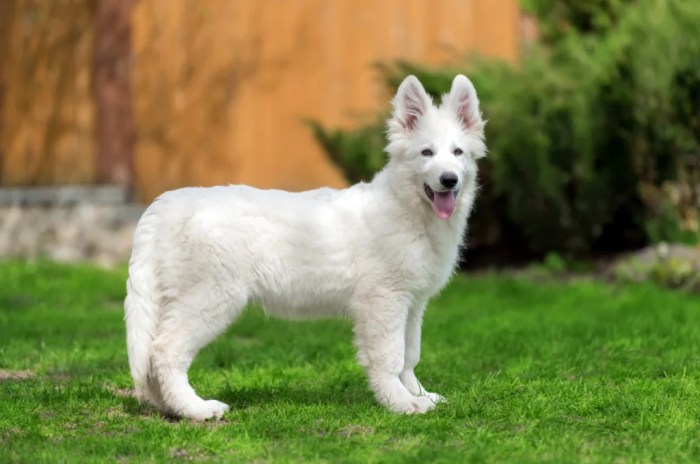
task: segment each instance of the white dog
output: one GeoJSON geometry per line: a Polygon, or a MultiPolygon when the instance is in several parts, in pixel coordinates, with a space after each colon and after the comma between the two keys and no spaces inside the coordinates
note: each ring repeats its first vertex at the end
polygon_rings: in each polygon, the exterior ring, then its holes
{"type": "Polygon", "coordinates": [[[129,362],[137,393],[166,413],[198,420],[221,417],[229,408],[225,403],[200,398],[188,382],[187,371],[197,352],[220,334],[239,316],[249,301],[262,305],[268,314],[289,318],[347,317],[352,321],[359,362],[364,367],[377,401],[397,413],[425,413],[444,398],[425,390],[414,374],[420,355],[422,317],[427,301],[447,283],[455,267],[477,188],[477,168],[475,160],[485,155],[482,120],[475,88],[467,78],[459,74],[437,108],[414,75],[405,78],[393,100],[394,111],[388,123],[388,165],[369,183],[361,183],[343,190],[321,189],[299,193],[230,186],[180,189],[163,194],[146,211],[136,227],[130,264],[125,309],[129,362]]]}

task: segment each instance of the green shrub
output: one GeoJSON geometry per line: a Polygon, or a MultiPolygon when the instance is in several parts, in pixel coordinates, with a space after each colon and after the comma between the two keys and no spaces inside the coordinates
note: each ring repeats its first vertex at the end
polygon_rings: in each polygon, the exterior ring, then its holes
{"type": "MultiPolygon", "coordinates": [[[[550,45],[534,47],[517,66],[472,58],[469,65],[437,70],[410,63],[399,63],[381,68],[388,86],[393,90],[406,74],[415,74],[433,96],[446,92],[455,73],[464,72],[475,83],[488,124],[485,131],[490,154],[481,165],[482,190],[470,231],[470,248],[487,246],[512,248],[541,255],[551,251],[573,256],[641,245],[650,240],[697,240],[700,175],[700,33],[700,3],[693,0],[640,0],[623,5],[613,1],[616,26],[595,34],[573,28],[550,45]],[[682,193],[670,198],[668,192],[682,193]]],[[[377,123],[352,132],[330,131],[316,125],[316,135],[333,160],[344,169],[351,181],[369,178],[383,163],[383,124],[377,123]]]]}
{"type": "Polygon", "coordinates": [[[620,20],[621,15],[629,4],[634,3],[634,0],[522,0],[521,3],[524,10],[534,15],[538,20],[538,27],[542,40],[546,43],[551,44],[557,42],[572,32],[588,35],[600,35],[605,34],[613,30],[620,20]]]}
{"type": "Polygon", "coordinates": [[[312,119],[306,121],[313,132],[314,136],[334,164],[343,170],[345,177],[349,182],[354,183],[371,179],[374,174],[384,166],[386,159],[383,151],[386,144],[386,138],[383,132],[383,122],[379,122],[375,125],[361,127],[351,132],[336,129],[332,130],[326,129],[312,119]]]}

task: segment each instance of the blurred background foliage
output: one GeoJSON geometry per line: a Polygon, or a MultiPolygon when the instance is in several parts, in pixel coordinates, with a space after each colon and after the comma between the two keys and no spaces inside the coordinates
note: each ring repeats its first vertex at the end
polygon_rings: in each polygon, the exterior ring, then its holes
{"type": "MultiPolygon", "coordinates": [[[[660,241],[699,242],[698,215],[700,196],[700,3],[696,0],[597,0],[593,1],[525,0],[522,5],[539,20],[540,41],[529,46],[519,64],[470,57],[448,68],[436,69],[416,63],[398,62],[377,66],[391,93],[407,74],[415,74],[434,97],[446,92],[456,72],[468,75],[477,88],[487,125],[486,136],[490,155],[480,163],[483,188],[470,225],[469,247],[474,258],[484,251],[493,260],[499,255],[507,260],[540,257],[550,252],[576,257],[629,249],[660,241]]],[[[316,137],[332,161],[342,169],[349,181],[367,180],[385,164],[384,123],[389,114],[388,109],[374,123],[347,132],[310,122],[316,137]]]]}
{"type": "Polygon", "coordinates": [[[614,29],[618,22],[624,9],[631,4],[636,3],[636,0],[521,0],[521,6],[523,10],[532,14],[539,20],[539,34],[543,43],[552,44],[564,38],[572,31],[585,35],[599,35],[604,34],[614,29]]]}

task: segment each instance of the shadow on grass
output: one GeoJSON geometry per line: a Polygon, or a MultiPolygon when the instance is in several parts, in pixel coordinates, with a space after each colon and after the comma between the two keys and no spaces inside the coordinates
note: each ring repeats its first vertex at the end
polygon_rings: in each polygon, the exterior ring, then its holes
{"type": "Polygon", "coordinates": [[[218,399],[225,402],[235,409],[242,409],[259,406],[271,407],[289,405],[312,406],[320,406],[337,405],[342,407],[363,405],[368,406],[375,404],[372,394],[363,382],[356,385],[351,385],[346,388],[339,388],[338,384],[330,385],[320,384],[311,388],[293,387],[271,388],[248,388],[236,389],[226,388],[221,390],[218,395],[218,399]]]}
{"type": "MultiPolygon", "coordinates": [[[[355,385],[346,386],[335,384],[317,384],[311,388],[295,387],[268,387],[236,388],[226,387],[221,389],[214,395],[204,395],[205,399],[216,399],[229,405],[233,411],[261,407],[267,409],[280,409],[288,406],[309,407],[332,407],[336,406],[341,408],[370,407],[376,405],[372,394],[364,383],[359,382],[355,385]]],[[[133,397],[127,397],[116,395],[120,399],[127,414],[134,416],[149,417],[158,416],[169,422],[178,422],[187,420],[162,413],[149,403],[140,401],[133,397]]]]}

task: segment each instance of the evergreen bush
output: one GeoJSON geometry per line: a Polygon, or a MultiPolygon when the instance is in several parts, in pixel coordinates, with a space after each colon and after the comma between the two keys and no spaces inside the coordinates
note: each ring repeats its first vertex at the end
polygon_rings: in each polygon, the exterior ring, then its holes
{"type": "MultiPolygon", "coordinates": [[[[466,73],[476,86],[487,123],[486,134],[489,156],[480,162],[483,189],[470,228],[470,248],[491,247],[519,250],[538,255],[554,252],[575,256],[640,246],[649,241],[668,240],[697,241],[700,200],[700,4],[695,0],[598,1],[589,5],[595,19],[571,21],[575,26],[557,30],[550,22],[561,23],[561,15],[546,15],[548,0],[528,0],[528,7],[537,13],[545,35],[543,43],[531,48],[517,65],[475,58],[447,69],[434,69],[410,62],[382,66],[381,73],[392,92],[406,74],[415,74],[434,97],[446,92],[455,73],[466,73]]],[[[315,134],[333,161],[344,170],[350,181],[366,180],[384,164],[384,124],[388,110],[373,124],[351,131],[328,130],[314,123],[315,134]]]]}

